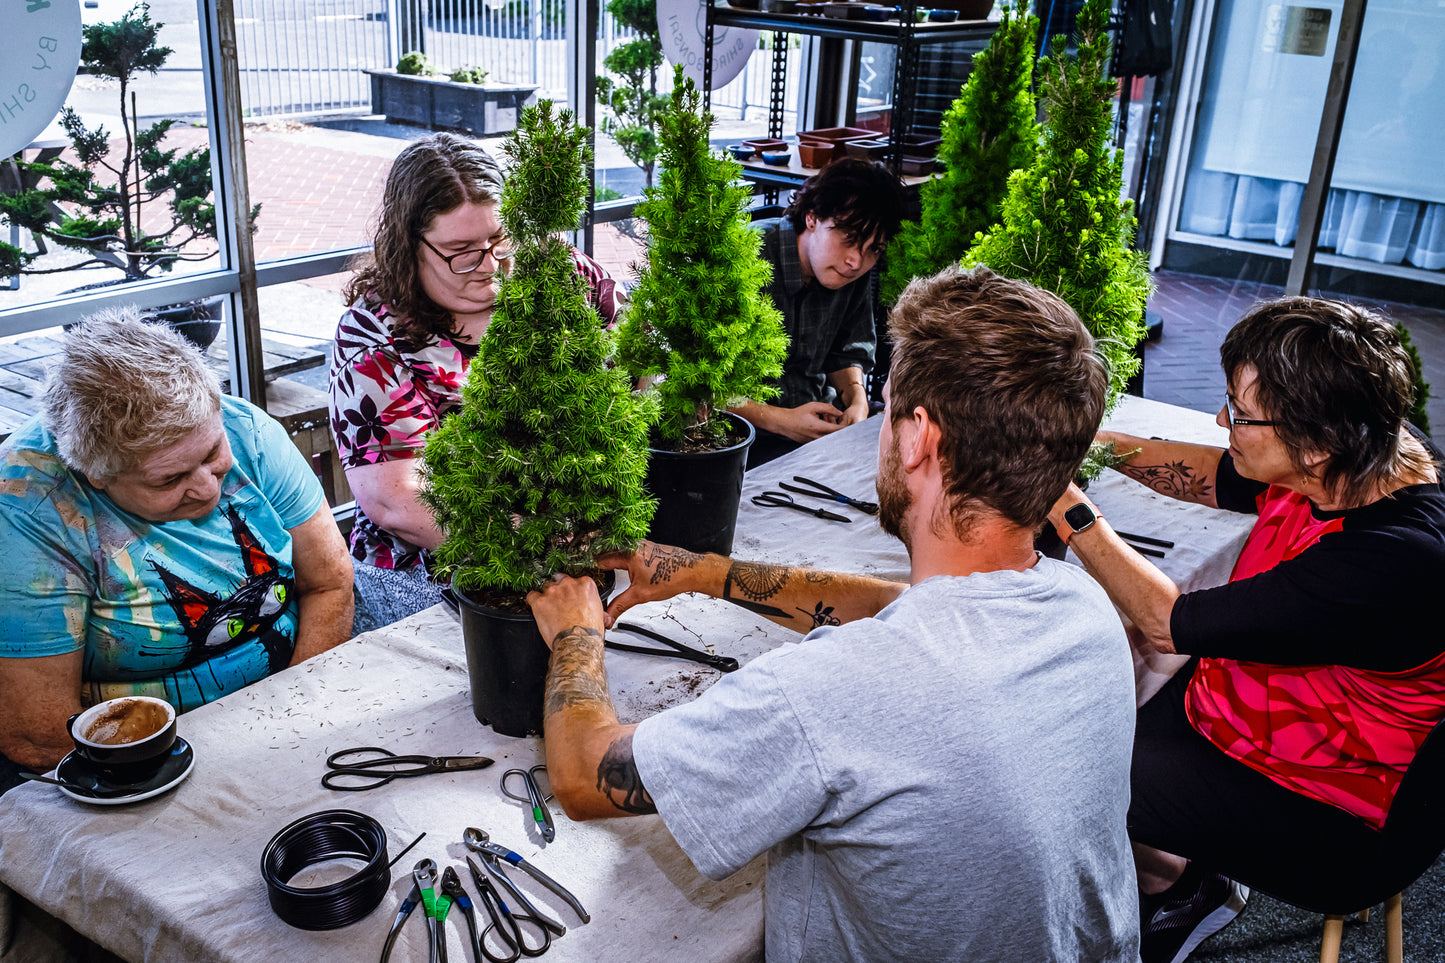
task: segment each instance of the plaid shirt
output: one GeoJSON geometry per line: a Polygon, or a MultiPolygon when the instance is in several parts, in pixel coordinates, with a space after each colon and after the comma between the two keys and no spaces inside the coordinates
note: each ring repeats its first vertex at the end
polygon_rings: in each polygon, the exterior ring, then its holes
{"type": "Polygon", "coordinates": [[[764,232],[761,254],[773,266],[773,278],[766,290],[783,316],[783,325],[791,340],[779,385],[782,395],[771,404],[792,408],[810,401],[834,402],[837,393],[827,381],[827,374],[852,366],[860,368],[866,376],[873,368],[876,345],[870,285],[871,273],[834,292],[804,277],[798,254],[797,235],[788,217],[760,220],[754,225],[764,232]]]}

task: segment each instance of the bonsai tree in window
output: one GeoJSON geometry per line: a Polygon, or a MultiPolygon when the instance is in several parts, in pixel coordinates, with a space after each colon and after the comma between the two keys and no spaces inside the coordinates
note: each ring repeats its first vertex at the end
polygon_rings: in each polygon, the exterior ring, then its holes
{"type": "MultiPolygon", "coordinates": [[[[598,553],[633,548],[648,529],[654,505],[643,493],[648,431],[653,415],[648,400],[633,392],[625,371],[604,366],[610,343],[560,233],[578,226],[587,190],[587,132],[573,123],[571,114],[544,100],[526,110],[502,149],[512,163],[501,201],[502,225],[518,244],[512,267],[501,283],[496,308],[464,386],[462,407],[430,435],[424,452],[422,496],[447,536],[434,554],[439,573],[472,597],[527,593],[556,571],[576,575],[594,570],[598,553]]],[[[485,603],[503,608],[495,597],[485,603]]]]}
{"type": "Polygon", "coordinates": [[[701,111],[699,92],[678,66],[668,109],[660,115],[661,186],[647,190],[635,213],[648,224],[648,249],[617,344],[620,361],[636,377],[660,378],[652,390],[658,396],[661,413],[656,433],[662,447],[679,448],[686,444],[719,439],[726,427],[713,414],[740,399],[763,401],[777,394],[772,382],[780,376],[788,342],[779,312],[762,289],[771,277],[771,266],[760,258],[761,235],[749,226],[749,187],[739,182],[740,165],[708,147],[712,116],[701,111]]]}
{"type": "Polygon", "coordinates": [[[597,99],[612,116],[603,118],[602,129],[616,142],[627,158],[643,172],[645,188],[652,188],[659,148],[657,132],[658,114],[667,107],[668,97],[658,94],[658,72],[664,61],[655,0],[611,0],[607,8],[618,23],[634,31],[637,37],[615,47],[603,60],[603,67],[621,79],[622,83],[606,75],[597,76],[597,99]]]}
{"type": "MultiPolygon", "coordinates": [[[[216,252],[186,252],[191,241],[216,236],[209,149],[164,149],[161,144],[176,121],[166,118],[143,128],[131,81],[142,72],[157,73],[173,51],[156,43],[162,24],[151,21],[148,4],[141,2],[116,22],[85,26],[81,57],[82,71],[118,80],[122,138],[121,157],[115,157],[105,127],[88,128],[74,109],[63,108],[60,119],[78,163],[65,159],[23,165],[41,186],[0,198],[0,211],[9,221],[59,245],[89,253],[90,259],[61,268],[29,269],[36,255],[0,241],[0,276],[21,273],[48,273],[94,266],[119,268],[128,282],[170,270],[178,260],[206,259],[216,252]],[[72,213],[57,220],[54,215],[57,206],[72,213]]],[[[250,211],[253,220],[259,212],[259,205],[250,211]]]]}
{"type": "Polygon", "coordinates": [[[1109,411],[1140,364],[1134,350],[1144,336],[1144,307],[1152,285],[1144,255],[1132,248],[1136,227],[1132,201],[1122,200],[1122,151],[1109,147],[1114,82],[1108,74],[1110,43],[1105,30],[1111,5],[1110,0],[1087,0],[1079,15],[1077,57],[1068,58],[1064,37],[1053,37],[1051,56],[1040,61],[1040,98],[1046,115],[1040,147],[1032,165],[1011,175],[1001,221],[971,247],[963,259],[965,264],[986,264],[1000,274],[1029,281],[1055,293],[1072,306],[1091,331],[1110,370],[1109,411]]]}
{"type": "Polygon", "coordinates": [[[1012,17],[1006,8],[987,49],[974,57],[972,70],[959,95],[942,118],[939,157],[942,175],[921,186],[921,220],[905,222],[889,246],[880,288],[883,302],[892,305],[911,278],[931,275],[959,260],[980,233],[999,221],[1011,171],[1031,165],[1039,136],[1032,86],[1038,19],[1027,14],[1012,17]]]}

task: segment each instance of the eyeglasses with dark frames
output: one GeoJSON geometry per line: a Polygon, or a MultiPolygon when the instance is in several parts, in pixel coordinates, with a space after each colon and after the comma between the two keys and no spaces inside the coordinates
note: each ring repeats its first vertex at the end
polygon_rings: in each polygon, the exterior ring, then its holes
{"type": "Polygon", "coordinates": [[[453,275],[463,275],[471,273],[479,269],[489,253],[499,262],[509,259],[516,252],[516,247],[511,238],[503,236],[483,247],[464,251],[451,255],[445,255],[423,236],[419,239],[442,260],[453,275]]]}
{"type": "Polygon", "coordinates": [[[1225,403],[1225,409],[1227,421],[1230,428],[1238,426],[1258,426],[1263,427],[1276,425],[1276,421],[1272,420],[1248,419],[1240,418],[1235,415],[1234,407],[1231,399],[1226,394],[1225,403]]]}

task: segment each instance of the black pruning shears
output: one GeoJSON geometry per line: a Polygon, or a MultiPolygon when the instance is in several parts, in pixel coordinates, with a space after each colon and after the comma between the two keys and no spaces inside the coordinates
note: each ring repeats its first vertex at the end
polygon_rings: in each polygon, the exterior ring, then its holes
{"type": "Polygon", "coordinates": [[[781,507],[790,508],[819,518],[843,522],[852,522],[851,518],[823,509],[815,509],[795,502],[791,496],[783,492],[771,491],[766,491],[761,494],[750,498],[753,504],[764,507],[781,507]]]}
{"type": "Polygon", "coordinates": [[[780,487],[788,491],[813,497],[826,498],[849,505],[871,515],[876,515],[879,509],[877,503],[856,499],[845,495],[823,484],[801,476],[793,476],[793,481],[809,486],[817,491],[780,482],[780,487]]]}
{"type": "Polygon", "coordinates": [[[606,638],[604,645],[607,649],[685,659],[707,665],[724,673],[735,671],[740,667],[735,658],[713,654],[690,647],[637,624],[629,623],[619,623],[613,626],[613,632],[628,632],[643,636],[666,645],[667,649],[616,642],[613,637],[606,638]]]}

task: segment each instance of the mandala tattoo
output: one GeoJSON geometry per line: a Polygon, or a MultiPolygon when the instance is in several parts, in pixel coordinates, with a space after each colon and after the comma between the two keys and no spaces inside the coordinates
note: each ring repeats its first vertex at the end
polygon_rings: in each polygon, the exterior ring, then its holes
{"type": "Polygon", "coordinates": [[[734,562],[729,568],[724,584],[722,598],[756,613],[770,616],[774,615],[792,619],[791,614],[774,606],[763,604],[764,600],[771,598],[782,590],[788,579],[788,570],[783,567],[741,562],[734,562]],[[736,585],[737,594],[733,593],[736,585]]]}
{"type": "Polygon", "coordinates": [[[644,564],[655,567],[649,583],[655,585],[661,582],[670,581],[672,576],[678,571],[696,566],[701,559],[701,555],[681,548],[658,546],[653,546],[643,557],[644,564]]]}
{"type": "Polygon", "coordinates": [[[1211,490],[1211,485],[1207,476],[1196,476],[1193,469],[1181,460],[1161,465],[1143,466],[1131,463],[1120,466],[1121,470],[1129,476],[1162,494],[1181,499],[1200,498],[1208,496],[1211,490]]]}
{"type": "Polygon", "coordinates": [[[825,607],[824,603],[820,600],[812,613],[799,607],[797,611],[801,612],[806,617],[812,619],[812,628],[827,625],[841,625],[840,620],[833,615],[834,608],[830,606],[825,607]]]}
{"type": "Polygon", "coordinates": [[[606,675],[601,656],[603,633],[586,626],[575,626],[558,634],[551,645],[553,650],[545,685],[544,711],[546,718],[569,707],[587,704],[611,704],[606,675]]]}
{"type": "Polygon", "coordinates": [[[643,785],[635,764],[632,749],[632,734],[630,733],[613,741],[607,750],[598,768],[597,788],[606,794],[611,802],[621,811],[633,814],[648,814],[657,812],[656,807],[643,785]]]}

